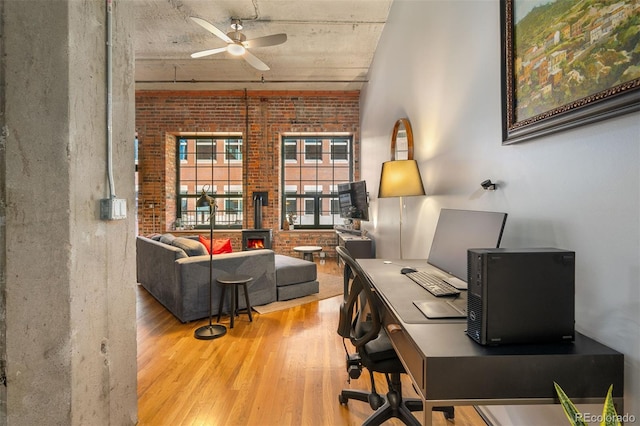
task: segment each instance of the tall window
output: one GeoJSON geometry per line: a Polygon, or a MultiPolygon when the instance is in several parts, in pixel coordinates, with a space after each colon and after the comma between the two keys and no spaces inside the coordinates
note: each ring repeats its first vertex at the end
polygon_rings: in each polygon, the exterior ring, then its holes
{"type": "Polygon", "coordinates": [[[284,191],[281,202],[281,209],[283,218],[293,217],[296,228],[316,229],[331,228],[336,224],[342,223],[337,206],[337,183],[353,181],[353,170],[352,137],[317,134],[303,137],[297,136],[283,136],[282,141],[282,173],[281,178],[284,191]]]}
{"type": "Polygon", "coordinates": [[[214,217],[214,226],[219,229],[242,228],[243,218],[242,193],[243,173],[242,150],[243,140],[241,136],[198,136],[180,137],[177,142],[177,215],[185,227],[204,228],[209,228],[209,212],[207,208],[196,208],[196,202],[204,189],[207,194],[215,199],[216,211],[214,217]]]}

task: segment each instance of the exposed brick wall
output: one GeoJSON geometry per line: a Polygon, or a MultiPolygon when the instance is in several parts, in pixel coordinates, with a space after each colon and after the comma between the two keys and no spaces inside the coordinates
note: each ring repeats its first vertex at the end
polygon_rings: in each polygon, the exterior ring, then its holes
{"type": "MultiPolygon", "coordinates": [[[[300,245],[320,245],[333,257],[336,238],[332,231],[282,231],[279,205],[280,191],[280,134],[287,132],[348,132],[354,135],[354,175],[357,180],[360,175],[360,160],[359,91],[338,92],[208,91],[136,91],[136,126],[139,142],[139,175],[138,212],[139,234],[169,231],[176,217],[176,134],[204,132],[242,132],[244,139],[245,176],[244,181],[244,228],[253,228],[253,204],[252,195],[254,191],[267,191],[269,204],[263,210],[263,227],[274,229],[274,251],[284,254],[294,254],[292,247],[300,245]]],[[[242,248],[240,231],[216,231],[216,237],[231,238],[234,250],[242,248]]]]}

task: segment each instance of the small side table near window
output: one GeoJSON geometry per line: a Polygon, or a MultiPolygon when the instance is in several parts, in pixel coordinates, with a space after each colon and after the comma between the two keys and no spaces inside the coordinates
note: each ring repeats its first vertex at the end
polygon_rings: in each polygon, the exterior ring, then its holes
{"type": "Polygon", "coordinates": [[[313,261],[313,253],[320,252],[322,251],[322,247],[318,246],[299,246],[292,249],[295,251],[303,254],[303,258],[304,260],[313,261]]]}

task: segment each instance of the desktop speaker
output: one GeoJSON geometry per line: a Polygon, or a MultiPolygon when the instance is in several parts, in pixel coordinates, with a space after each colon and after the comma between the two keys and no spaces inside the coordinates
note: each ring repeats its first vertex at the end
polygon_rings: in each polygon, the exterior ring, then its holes
{"type": "Polygon", "coordinates": [[[552,248],[532,249],[499,249],[468,249],[468,300],[467,333],[472,339],[482,345],[495,345],[519,343],[537,343],[567,341],[573,341],[575,334],[575,305],[574,301],[575,283],[575,252],[552,248]]]}

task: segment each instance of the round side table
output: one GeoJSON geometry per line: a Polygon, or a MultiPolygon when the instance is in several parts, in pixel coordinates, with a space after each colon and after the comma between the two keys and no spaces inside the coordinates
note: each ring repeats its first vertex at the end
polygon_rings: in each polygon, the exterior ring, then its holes
{"type": "Polygon", "coordinates": [[[250,322],[252,322],[251,304],[250,303],[249,294],[247,288],[247,283],[253,280],[253,277],[248,275],[236,274],[223,274],[217,278],[217,282],[222,286],[222,292],[220,300],[217,321],[218,323],[220,321],[223,305],[225,298],[226,288],[229,286],[233,286],[231,294],[230,319],[230,328],[234,328],[234,319],[238,314],[237,304],[238,294],[238,287],[242,286],[244,291],[246,306],[246,308],[250,322]]]}
{"type": "Polygon", "coordinates": [[[303,259],[310,261],[313,261],[313,253],[322,251],[322,247],[318,246],[299,246],[293,248],[294,251],[299,252],[303,254],[303,259]]]}

